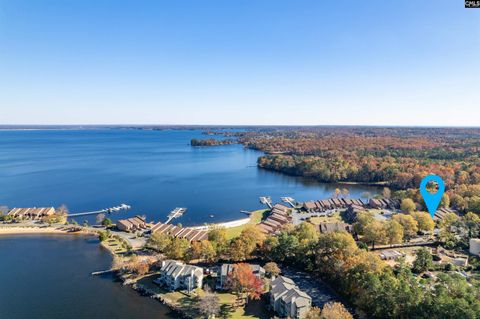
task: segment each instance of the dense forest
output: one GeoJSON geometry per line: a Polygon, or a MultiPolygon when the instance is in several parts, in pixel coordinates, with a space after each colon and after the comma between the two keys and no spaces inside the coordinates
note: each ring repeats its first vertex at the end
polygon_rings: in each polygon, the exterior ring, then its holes
{"type": "Polygon", "coordinates": [[[422,178],[428,174],[436,174],[442,177],[446,184],[447,189],[445,203],[461,211],[473,211],[480,214],[480,129],[468,128],[410,128],[314,127],[310,128],[280,128],[250,131],[239,133],[239,141],[247,147],[268,153],[258,159],[258,167],[281,172],[292,175],[310,177],[322,182],[341,182],[379,183],[401,192],[393,192],[399,198],[411,197],[421,206],[423,202],[419,197],[417,189],[422,178]]]}

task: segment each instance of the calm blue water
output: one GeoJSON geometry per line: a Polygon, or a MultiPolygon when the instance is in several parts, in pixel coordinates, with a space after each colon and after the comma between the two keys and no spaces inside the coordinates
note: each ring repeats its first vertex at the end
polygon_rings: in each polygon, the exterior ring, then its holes
{"type": "MultiPolygon", "coordinates": [[[[303,179],[266,171],[256,168],[256,159],[262,153],[244,149],[240,144],[214,147],[190,147],[191,138],[207,138],[198,130],[170,130],[158,131],[113,129],[109,130],[68,130],[0,131],[0,204],[11,207],[34,206],[58,206],[65,203],[71,212],[91,211],[122,203],[131,204],[133,210],[115,215],[121,217],[144,213],[150,220],[164,220],[169,211],[176,207],[188,207],[188,212],[177,221],[187,225],[207,222],[232,220],[244,217],[239,211],[262,208],[257,197],[267,195],[279,201],[281,196],[291,196],[301,201],[329,197],[337,186],[321,184],[303,179]]],[[[359,197],[364,191],[375,192],[377,188],[362,186],[349,186],[352,197],[359,197]]]]}
{"type": "Polygon", "coordinates": [[[5,236],[1,235],[0,240],[1,261],[0,266],[0,318],[5,319],[48,319],[87,318],[92,319],[115,318],[130,319],[175,318],[167,307],[155,300],[141,296],[135,291],[129,287],[113,281],[112,277],[91,276],[91,272],[101,270],[108,269],[111,263],[110,254],[99,246],[98,239],[63,235],[40,235],[5,236]]]}

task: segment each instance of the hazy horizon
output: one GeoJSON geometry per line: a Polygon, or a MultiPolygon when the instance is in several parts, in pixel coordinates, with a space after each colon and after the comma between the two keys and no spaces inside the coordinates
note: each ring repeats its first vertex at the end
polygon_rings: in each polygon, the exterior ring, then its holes
{"type": "Polygon", "coordinates": [[[293,128],[297,127],[301,128],[330,127],[334,128],[338,127],[377,128],[455,128],[466,129],[470,128],[475,129],[480,128],[480,125],[475,126],[445,125],[441,126],[437,125],[378,125],[374,124],[370,125],[344,124],[325,124],[313,125],[275,124],[212,124],[158,124],[152,123],[148,124],[130,124],[126,123],[110,124],[104,123],[106,124],[0,124],[0,130],[11,128],[33,128],[31,129],[40,128],[121,128],[146,128],[150,127],[155,128],[160,128],[164,127],[169,128],[220,128],[252,128],[263,127],[267,128],[284,127],[289,127],[293,128]]]}

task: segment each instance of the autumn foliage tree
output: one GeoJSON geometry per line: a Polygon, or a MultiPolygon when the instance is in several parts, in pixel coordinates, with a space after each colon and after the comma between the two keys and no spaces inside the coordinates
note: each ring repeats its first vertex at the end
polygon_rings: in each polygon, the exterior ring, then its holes
{"type": "Polygon", "coordinates": [[[139,256],[135,255],[127,261],[122,265],[119,267],[125,272],[126,272],[140,276],[144,275],[145,274],[149,271],[151,265],[156,261],[154,257],[148,256],[139,256]]]}
{"type": "Polygon", "coordinates": [[[269,262],[265,264],[264,268],[266,273],[272,277],[274,277],[278,276],[281,272],[281,270],[275,262],[269,262]]]}
{"type": "Polygon", "coordinates": [[[228,244],[227,233],[225,227],[212,226],[209,230],[208,233],[208,239],[212,244],[216,252],[217,256],[217,258],[221,258],[221,257],[225,252],[228,248],[228,244]]]}
{"type": "Polygon", "coordinates": [[[244,229],[238,237],[231,242],[229,252],[230,258],[235,261],[243,261],[252,257],[257,248],[261,246],[265,240],[265,236],[263,232],[259,230],[257,226],[249,225],[244,229]]]}
{"type": "Polygon", "coordinates": [[[418,231],[418,223],[414,218],[413,216],[405,214],[397,214],[392,217],[392,219],[402,225],[404,232],[405,237],[410,238],[416,235],[418,231]]]}
{"type": "MultiPolygon", "coordinates": [[[[423,128],[343,128],[305,128],[264,130],[238,133],[240,142],[249,148],[261,150],[269,154],[258,158],[257,165],[262,168],[282,172],[290,175],[311,177],[321,182],[335,183],[341,181],[365,183],[377,183],[381,182],[393,190],[416,190],[422,178],[429,174],[440,175],[445,182],[447,190],[442,199],[439,207],[451,207],[464,212],[472,211],[480,214],[480,159],[478,155],[480,148],[480,132],[478,128],[467,129],[445,128],[429,129],[423,128]]],[[[406,212],[411,212],[417,207],[425,209],[423,200],[416,196],[408,196],[408,205],[404,207],[406,212]]],[[[337,197],[343,195],[339,189],[333,196],[337,197]]],[[[384,197],[390,197],[387,190],[384,197]]]]}
{"type": "Polygon", "coordinates": [[[435,224],[430,214],[423,212],[416,212],[412,214],[412,215],[417,222],[418,224],[418,228],[420,231],[429,232],[433,231],[435,224]]]}
{"type": "Polygon", "coordinates": [[[230,289],[241,298],[245,300],[252,299],[258,300],[264,291],[264,286],[263,281],[254,275],[252,269],[250,265],[246,263],[239,263],[234,265],[233,270],[227,277],[227,287],[230,289]]]}
{"type": "Polygon", "coordinates": [[[192,259],[199,259],[204,260],[208,262],[212,262],[216,260],[217,256],[215,249],[211,242],[209,240],[206,240],[198,242],[193,242],[191,245],[190,251],[192,255],[192,259]]]}
{"type": "Polygon", "coordinates": [[[416,207],[415,203],[412,199],[408,198],[406,198],[401,201],[401,205],[400,207],[403,212],[407,213],[411,213],[415,211],[416,207]]]}
{"type": "Polygon", "coordinates": [[[322,310],[320,315],[320,319],[353,319],[353,317],[350,313],[344,306],[342,303],[336,302],[331,302],[326,304],[325,304],[322,310]]]}

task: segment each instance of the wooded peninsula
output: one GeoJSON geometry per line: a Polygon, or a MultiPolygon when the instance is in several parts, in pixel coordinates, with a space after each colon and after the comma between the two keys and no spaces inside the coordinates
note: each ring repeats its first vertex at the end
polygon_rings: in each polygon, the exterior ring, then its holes
{"type": "Polygon", "coordinates": [[[444,204],[462,212],[471,211],[480,213],[480,128],[417,128],[397,127],[393,128],[371,127],[289,127],[287,128],[266,128],[237,133],[238,141],[249,148],[264,151],[267,155],[258,158],[258,167],[291,175],[309,177],[321,182],[335,183],[340,182],[347,182],[383,184],[394,190],[393,197],[397,199],[411,198],[417,205],[419,209],[424,209],[422,200],[418,190],[421,179],[428,174],[437,174],[444,180],[447,190],[444,196],[444,204]]]}

